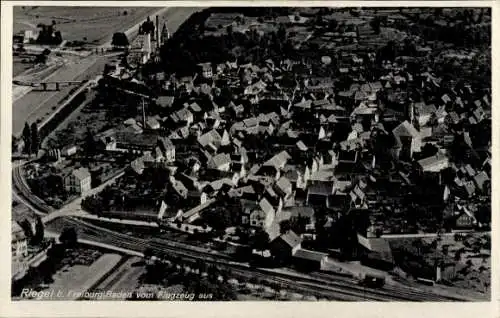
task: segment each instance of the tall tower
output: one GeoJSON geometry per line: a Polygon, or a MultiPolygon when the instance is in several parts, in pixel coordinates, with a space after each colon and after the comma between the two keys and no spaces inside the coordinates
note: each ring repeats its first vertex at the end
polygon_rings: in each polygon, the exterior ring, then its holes
{"type": "Polygon", "coordinates": [[[156,15],[155,32],[155,34],[156,48],[159,49],[161,45],[161,40],[159,26],[159,17],[160,16],[156,15]]]}
{"type": "Polygon", "coordinates": [[[165,21],[164,25],[163,25],[161,37],[162,37],[162,43],[164,43],[170,38],[170,34],[167,26],[167,22],[165,21]]]}

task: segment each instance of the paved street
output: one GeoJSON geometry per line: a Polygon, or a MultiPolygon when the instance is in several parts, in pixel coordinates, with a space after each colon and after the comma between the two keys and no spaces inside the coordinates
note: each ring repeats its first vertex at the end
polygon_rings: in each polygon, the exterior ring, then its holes
{"type": "MultiPolygon", "coordinates": [[[[66,205],[60,209],[53,212],[43,217],[42,220],[45,224],[56,218],[63,216],[74,216],[87,215],[88,213],[81,208],[82,197],[80,197],[66,205]]],[[[122,172],[99,186],[90,190],[84,197],[91,196],[100,192],[107,186],[113,183],[117,179],[121,177],[124,173],[122,172]]]]}

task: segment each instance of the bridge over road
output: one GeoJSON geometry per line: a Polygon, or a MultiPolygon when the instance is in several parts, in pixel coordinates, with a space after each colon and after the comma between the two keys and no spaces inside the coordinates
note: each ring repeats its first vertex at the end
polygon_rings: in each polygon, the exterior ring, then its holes
{"type": "Polygon", "coordinates": [[[86,81],[52,81],[30,82],[26,82],[15,80],[14,79],[13,84],[21,86],[33,87],[37,88],[41,88],[42,91],[46,91],[51,90],[60,91],[61,86],[62,87],[75,85],[79,85],[85,82],[86,81]],[[52,87],[52,89],[49,88],[52,87]]]}

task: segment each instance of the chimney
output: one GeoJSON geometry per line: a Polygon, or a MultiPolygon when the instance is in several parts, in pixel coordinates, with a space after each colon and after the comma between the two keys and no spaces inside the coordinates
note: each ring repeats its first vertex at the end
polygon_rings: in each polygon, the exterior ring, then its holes
{"type": "Polygon", "coordinates": [[[157,49],[159,49],[161,45],[160,41],[161,41],[160,33],[159,22],[159,17],[160,16],[156,15],[156,27],[155,32],[156,30],[156,36],[155,34],[156,39],[157,49]]]}

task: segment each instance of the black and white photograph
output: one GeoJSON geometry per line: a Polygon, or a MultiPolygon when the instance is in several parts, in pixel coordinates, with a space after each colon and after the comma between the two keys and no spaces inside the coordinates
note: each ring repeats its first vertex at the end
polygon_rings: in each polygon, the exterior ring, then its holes
{"type": "Polygon", "coordinates": [[[492,7],[449,7],[444,0],[441,7],[364,6],[360,7],[294,6],[201,6],[13,6],[12,35],[12,84],[11,178],[11,212],[11,301],[186,301],[490,302],[492,298],[492,24],[492,7]]]}

